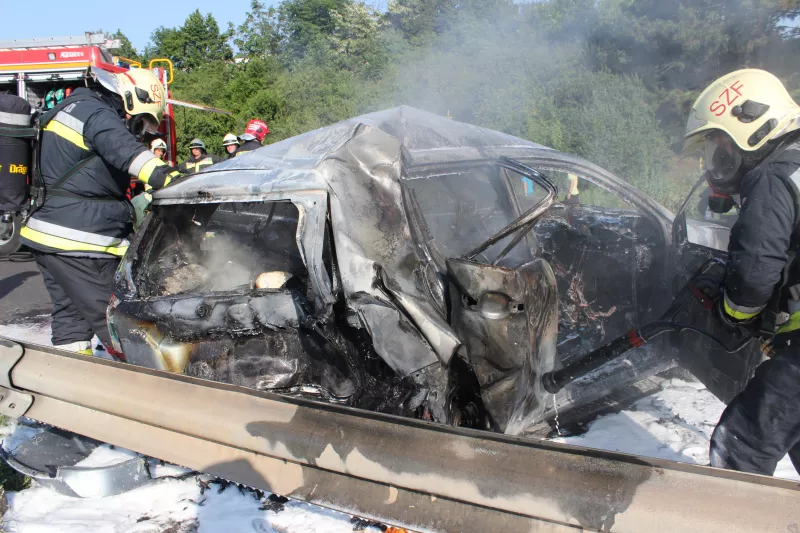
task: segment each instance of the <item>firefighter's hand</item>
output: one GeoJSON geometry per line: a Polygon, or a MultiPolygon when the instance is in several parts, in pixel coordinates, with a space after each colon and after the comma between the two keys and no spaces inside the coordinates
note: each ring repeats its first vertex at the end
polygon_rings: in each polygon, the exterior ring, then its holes
{"type": "Polygon", "coordinates": [[[721,324],[724,330],[734,336],[740,338],[744,336],[758,337],[762,337],[762,314],[759,314],[752,318],[745,320],[738,320],[732,317],[725,311],[723,298],[719,298],[715,303],[713,312],[718,323],[721,324]]]}
{"type": "Polygon", "coordinates": [[[700,273],[696,275],[690,280],[690,284],[692,285],[712,300],[718,303],[722,298],[723,286],[722,286],[726,271],[725,264],[718,261],[709,261],[704,267],[700,273]]]}
{"type": "Polygon", "coordinates": [[[131,203],[133,204],[135,212],[134,230],[138,230],[138,229],[142,223],[145,216],[149,211],[149,207],[152,201],[152,194],[148,192],[143,192],[132,199],[131,203]]]}

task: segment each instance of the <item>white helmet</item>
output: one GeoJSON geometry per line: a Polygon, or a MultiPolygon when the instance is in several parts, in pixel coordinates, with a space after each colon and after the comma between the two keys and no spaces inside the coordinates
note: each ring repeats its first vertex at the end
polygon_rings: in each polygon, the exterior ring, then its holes
{"type": "Polygon", "coordinates": [[[688,118],[684,140],[684,153],[702,151],[709,183],[720,192],[727,193],[735,192],[745,163],[756,164],[764,158],[771,149],[766,143],[799,129],[800,109],[777,77],[766,71],[755,69],[744,69],[727,74],[714,82],[702,92],[695,102],[688,118]]]}
{"type": "Polygon", "coordinates": [[[236,145],[240,144],[239,143],[237,136],[231,133],[229,133],[224,136],[223,141],[223,146],[236,145]]]}
{"type": "Polygon", "coordinates": [[[161,149],[165,151],[167,151],[168,148],[166,142],[162,139],[158,138],[153,140],[150,147],[151,151],[155,151],[157,149],[161,149]]]}

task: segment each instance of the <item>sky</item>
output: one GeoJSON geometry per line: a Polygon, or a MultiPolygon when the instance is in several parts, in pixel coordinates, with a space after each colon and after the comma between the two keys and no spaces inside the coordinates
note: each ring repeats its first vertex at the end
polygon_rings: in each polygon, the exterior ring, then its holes
{"type": "MultiPolygon", "coordinates": [[[[188,15],[195,9],[199,9],[204,15],[210,12],[218,22],[221,30],[225,30],[229,21],[237,25],[242,23],[250,7],[250,0],[196,0],[189,2],[166,0],[154,2],[104,2],[85,0],[36,0],[34,13],[27,2],[16,0],[0,0],[0,11],[3,24],[0,33],[0,40],[22,38],[69,36],[80,35],[87,31],[104,30],[108,35],[120,28],[140,52],[147,44],[151,33],[159,26],[172,27],[181,26],[188,15]]],[[[275,4],[276,0],[260,0],[267,6],[275,4]]]]}

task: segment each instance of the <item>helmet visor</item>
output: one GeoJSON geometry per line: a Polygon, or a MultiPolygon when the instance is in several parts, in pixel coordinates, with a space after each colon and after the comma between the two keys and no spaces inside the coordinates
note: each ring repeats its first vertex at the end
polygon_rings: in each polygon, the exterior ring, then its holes
{"type": "Polygon", "coordinates": [[[742,163],[742,153],[730,136],[720,131],[709,133],[705,138],[701,154],[704,167],[707,172],[707,178],[711,186],[721,192],[730,194],[737,192],[739,173],[742,163]]]}

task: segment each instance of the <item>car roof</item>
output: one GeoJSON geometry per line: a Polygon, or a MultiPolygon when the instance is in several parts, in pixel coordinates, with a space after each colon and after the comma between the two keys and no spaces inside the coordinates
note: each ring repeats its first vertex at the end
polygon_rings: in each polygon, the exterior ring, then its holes
{"type": "Polygon", "coordinates": [[[224,196],[254,194],[279,191],[328,189],[331,180],[345,181],[354,178],[353,172],[371,172],[367,167],[353,163],[383,154],[393,158],[402,157],[405,166],[495,158],[502,155],[513,157],[523,156],[525,152],[551,150],[546,147],[505,133],[456,121],[408,106],[401,106],[359,116],[278,142],[217,164],[205,171],[183,180],[156,195],[157,199],[197,198],[198,194],[205,196],[224,196]],[[353,154],[347,147],[354,138],[363,136],[362,142],[372,153],[353,154]],[[335,160],[351,171],[332,172],[335,160]]]}

